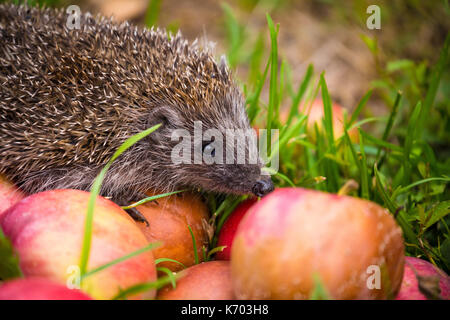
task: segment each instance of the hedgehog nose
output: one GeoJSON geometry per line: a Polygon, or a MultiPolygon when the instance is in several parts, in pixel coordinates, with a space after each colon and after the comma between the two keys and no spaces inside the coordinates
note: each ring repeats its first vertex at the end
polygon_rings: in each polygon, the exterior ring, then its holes
{"type": "Polygon", "coordinates": [[[274,190],[274,186],[270,178],[267,180],[258,180],[254,185],[252,188],[252,190],[253,194],[259,197],[262,197],[274,190]]]}

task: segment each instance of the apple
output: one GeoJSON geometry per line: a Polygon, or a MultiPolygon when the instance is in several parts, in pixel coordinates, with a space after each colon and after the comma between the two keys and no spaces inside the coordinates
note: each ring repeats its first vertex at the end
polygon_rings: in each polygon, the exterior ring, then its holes
{"type": "MultiPolygon", "coordinates": [[[[314,126],[317,124],[319,131],[323,131],[324,108],[322,99],[316,98],[312,103],[310,107],[309,104],[303,105],[305,104],[300,105],[299,110],[300,111],[308,115],[307,126],[308,133],[312,140],[316,142],[316,135],[314,126]]],[[[344,114],[347,110],[336,102],[332,102],[332,117],[334,139],[339,139],[344,133],[344,114]]],[[[359,138],[357,128],[353,128],[347,131],[352,142],[358,142],[359,138]]],[[[280,113],[280,118],[283,122],[287,121],[288,117],[289,110],[285,109],[280,113]]],[[[347,117],[347,122],[349,119],[347,117]]]]}
{"type": "MultiPolygon", "coordinates": [[[[162,246],[153,250],[155,259],[164,258],[168,258],[176,260],[181,263],[186,267],[191,266],[195,264],[195,257],[192,237],[189,231],[188,226],[192,229],[196,243],[198,257],[201,261],[203,257],[202,248],[203,246],[207,247],[208,243],[207,223],[209,218],[208,210],[206,206],[202,201],[199,195],[189,192],[182,193],[158,199],[157,202],[148,202],[137,207],[137,208],[145,217],[149,223],[148,227],[145,223],[138,223],[139,227],[150,242],[162,241],[162,246]]],[[[158,263],[158,267],[166,267],[174,272],[183,269],[182,265],[172,262],[166,262],[158,263]]],[[[155,192],[148,192],[149,196],[156,194],[155,192]]]]}
{"type": "MultiPolygon", "coordinates": [[[[71,281],[76,284],[82,247],[86,214],[90,193],[84,191],[67,189],[46,191],[29,196],[12,207],[5,212],[0,224],[6,236],[10,238],[13,246],[19,255],[20,267],[26,277],[42,277],[63,284],[71,281]]],[[[88,271],[131,253],[148,245],[147,239],[129,215],[117,205],[111,201],[99,196],[96,200],[94,212],[91,248],[88,271]]],[[[148,251],[139,255],[96,273],[84,279],[81,289],[96,299],[111,299],[122,289],[144,282],[154,281],[156,277],[156,270],[152,251],[148,251]]],[[[144,293],[130,298],[153,298],[155,294],[154,289],[144,293]]]]}
{"type": "Polygon", "coordinates": [[[404,256],[404,248],[402,232],[391,215],[383,208],[372,202],[347,196],[340,196],[317,191],[298,188],[280,188],[267,195],[251,207],[239,225],[233,244],[231,257],[232,279],[235,296],[239,299],[309,299],[319,281],[332,299],[383,299],[394,297],[399,290],[403,274],[404,256]]]}
{"type": "Polygon", "coordinates": [[[450,277],[443,271],[439,269],[432,264],[424,260],[413,257],[405,257],[405,266],[403,279],[400,290],[395,300],[427,300],[426,296],[419,290],[418,283],[415,272],[420,276],[424,277],[431,276],[435,276],[439,278],[440,295],[443,299],[450,300],[450,277]]]}
{"type": "Polygon", "coordinates": [[[0,174],[0,218],[4,211],[16,203],[25,198],[25,194],[11,182],[5,177],[0,174]]]}
{"type": "MultiPolygon", "coordinates": [[[[323,126],[322,120],[324,117],[324,112],[323,101],[320,99],[315,99],[312,104],[310,109],[308,113],[308,131],[315,136],[314,127],[315,122],[321,131],[323,126]]],[[[344,113],[346,110],[340,105],[332,101],[332,113],[333,133],[335,139],[340,138],[344,133],[344,113]]],[[[358,140],[358,132],[356,128],[351,129],[347,132],[352,141],[357,142],[358,140]]]]}
{"type": "Polygon", "coordinates": [[[89,296],[77,289],[70,289],[67,287],[58,283],[53,282],[47,279],[39,278],[20,278],[16,279],[10,280],[0,285],[0,300],[92,300],[89,296]]]}
{"type": "Polygon", "coordinates": [[[226,220],[221,229],[218,236],[217,246],[227,246],[221,251],[216,253],[215,258],[218,260],[230,260],[231,253],[231,249],[235,234],[238,226],[240,222],[252,205],[254,205],[258,200],[254,198],[249,198],[239,204],[226,220]]]}
{"type": "Polygon", "coordinates": [[[177,280],[175,289],[174,290],[171,284],[159,290],[157,299],[162,300],[230,300],[234,299],[231,281],[230,265],[229,261],[210,261],[195,265],[181,271],[181,277],[177,280]]]}

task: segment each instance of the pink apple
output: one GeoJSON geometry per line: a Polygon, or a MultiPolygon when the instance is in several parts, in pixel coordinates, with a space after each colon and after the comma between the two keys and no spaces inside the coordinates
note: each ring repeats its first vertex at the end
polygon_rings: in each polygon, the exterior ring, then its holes
{"type": "Polygon", "coordinates": [[[27,278],[25,279],[22,278],[18,279],[10,280],[0,285],[0,300],[92,300],[89,296],[79,290],[74,289],[70,289],[67,287],[58,283],[53,282],[47,279],[39,278],[27,278]]]}
{"type": "Polygon", "coordinates": [[[230,265],[229,261],[210,261],[195,265],[181,271],[182,275],[177,281],[175,290],[170,284],[159,291],[157,299],[162,300],[230,300],[234,299],[231,281],[230,265]]]}
{"type": "Polygon", "coordinates": [[[24,198],[25,194],[20,190],[11,182],[5,177],[0,174],[0,219],[4,211],[18,202],[24,198]]]}
{"type": "Polygon", "coordinates": [[[231,253],[231,249],[235,234],[238,226],[240,222],[252,205],[256,203],[258,199],[252,198],[246,200],[239,204],[226,220],[221,229],[219,233],[218,239],[217,246],[227,246],[223,251],[219,252],[215,256],[217,260],[230,260],[231,253]]]}
{"type": "Polygon", "coordinates": [[[416,275],[413,270],[414,268],[419,276],[437,276],[440,278],[439,285],[441,291],[440,294],[444,299],[449,300],[450,298],[450,277],[444,272],[425,260],[413,257],[405,257],[405,266],[403,279],[401,287],[396,299],[397,300],[426,300],[427,298],[420,292],[416,275]]]}
{"type": "MultiPolygon", "coordinates": [[[[32,195],[24,199],[5,212],[1,224],[5,234],[10,238],[14,247],[18,253],[21,269],[26,277],[43,277],[65,285],[69,281],[76,282],[77,270],[80,260],[88,201],[90,193],[78,190],[52,190],[32,195]]],[[[148,242],[140,229],[129,215],[113,202],[102,197],[98,197],[95,204],[91,249],[88,271],[147,246],[148,242]]],[[[153,255],[150,250],[137,256],[122,262],[86,278],[82,283],[81,289],[96,299],[108,299],[114,297],[120,290],[139,283],[153,281],[157,278],[153,255]]],[[[133,298],[151,298],[155,297],[155,292],[152,290],[133,298]]]]}
{"type": "MultiPolygon", "coordinates": [[[[324,107],[322,99],[318,98],[311,103],[301,104],[299,107],[299,111],[303,114],[308,115],[308,119],[307,126],[308,134],[314,142],[316,139],[316,135],[314,126],[317,124],[318,129],[323,132],[324,107]]],[[[332,119],[334,139],[339,139],[344,133],[344,116],[346,109],[337,103],[332,101],[332,119]]],[[[353,128],[348,131],[350,139],[354,142],[358,142],[359,138],[357,128],[353,128]]],[[[280,114],[280,118],[283,124],[287,121],[289,113],[289,109],[283,109],[280,114]]],[[[347,117],[347,121],[350,119],[347,117]]]]}
{"type": "MultiPolygon", "coordinates": [[[[323,124],[322,122],[325,116],[324,113],[324,108],[322,99],[317,99],[313,101],[310,109],[305,110],[308,115],[308,130],[311,135],[315,138],[315,133],[314,124],[317,124],[319,130],[322,130],[323,124]]],[[[339,139],[344,133],[344,112],[346,112],[345,108],[338,104],[332,101],[332,119],[334,139],[339,139]]],[[[358,142],[358,132],[356,128],[349,130],[348,132],[350,139],[354,142],[358,142]]],[[[348,117],[346,121],[350,120],[348,117]]]]}
{"type": "Polygon", "coordinates": [[[404,248],[402,233],[391,214],[375,203],[361,199],[299,188],[283,188],[275,190],[251,207],[239,225],[232,247],[231,264],[234,293],[238,299],[310,299],[318,278],[328,293],[328,297],[334,299],[383,299],[394,297],[399,290],[403,274],[404,248]]]}

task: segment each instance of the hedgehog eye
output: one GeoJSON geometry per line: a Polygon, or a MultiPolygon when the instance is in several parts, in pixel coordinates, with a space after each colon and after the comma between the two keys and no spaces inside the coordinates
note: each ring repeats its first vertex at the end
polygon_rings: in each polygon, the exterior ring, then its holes
{"type": "Polygon", "coordinates": [[[210,141],[208,142],[203,142],[202,148],[204,155],[205,153],[212,156],[213,158],[215,155],[215,148],[212,142],[210,141]]]}

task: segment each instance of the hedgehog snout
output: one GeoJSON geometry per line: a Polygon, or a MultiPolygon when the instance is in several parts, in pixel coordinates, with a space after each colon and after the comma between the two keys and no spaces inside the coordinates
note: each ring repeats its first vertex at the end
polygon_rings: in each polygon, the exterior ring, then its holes
{"type": "Polygon", "coordinates": [[[252,193],[258,197],[262,197],[266,195],[274,190],[274,186],[272,180],[269,178],[265,180],[260,180],[256,181],[252,188],[252,193]]]}

